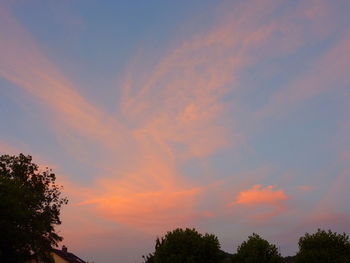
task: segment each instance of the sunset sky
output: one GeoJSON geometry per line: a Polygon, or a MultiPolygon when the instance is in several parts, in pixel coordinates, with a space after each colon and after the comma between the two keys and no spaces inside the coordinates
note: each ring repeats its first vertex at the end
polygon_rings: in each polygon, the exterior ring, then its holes
{"type": "Polygon", "coordinates": [[[22,152],[33,156],[34,162],[53,169],[70,202],[62,211],[62,225],[58,228],[68,249],[84,259],[101,263],[124,262],[142,262],[141,256],[153,251],[156,238],[177,227],[195,227],[198,231],[217,234],[224,250],[233,253],[241,242],[254,232],[277,244],[283,256],[295,255],[299,236],[323,228],[350,233],[350,0],[233,0],[229,1],[195,0],[104,1],[82,0],[45,1],[41,0],[2,0],[0,4],[0,153],[15,154],[22,152]]]}

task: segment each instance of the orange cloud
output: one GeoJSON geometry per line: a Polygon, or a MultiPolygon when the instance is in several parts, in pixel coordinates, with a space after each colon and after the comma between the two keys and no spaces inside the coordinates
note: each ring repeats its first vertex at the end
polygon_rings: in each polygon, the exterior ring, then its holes
{"type": "Polygon", "coordinates": [[[68,192],[75,196],[75,202],[70,205],[74,207],[81,207],[83,206],[91,208],[99,215],[110,220],[144,230],[151,231],[155,230],[160,231],[190,222],[192,218],[199,215],[195,210],[196,198],[202,189],[198,187],[191,187],[178,185],[180,184],[165,187],[161,185],[157,185],[157,182],[138,182],[129,178],[125,178],[121,180],[112,180],[102,179],[96,182],[94,189],[88,189],[72,185],[68,188],[68,192]]]}
{"type": "Polygon", "coordinates": [[[250,189],[246,190],[239,193],[236,199],[233,203],[230,204],[231,206],[236,204],[247,205],[257,205],[261,204],[278,205],[282,202],[288,199],[288,198],[284,191],[282,190],[274,190],[275,186],[268,186],[264,188],[260,185],[255,185],[250,189]]]}
{"type": "Polygon", "coordinates": [[[98,210],[106,217],[121,223],[138,227],[144,229],[164,229],[175,227],[176,225],[189,223],[195,214],[194,210],[195,206],[194,199],[198,192],[198,189],[191,189],[187,190],[181,189],[165,189],[160,191],[136,193],[132,193],[129,195],[112,195],[100,200],[96,205],[98,210]]]}

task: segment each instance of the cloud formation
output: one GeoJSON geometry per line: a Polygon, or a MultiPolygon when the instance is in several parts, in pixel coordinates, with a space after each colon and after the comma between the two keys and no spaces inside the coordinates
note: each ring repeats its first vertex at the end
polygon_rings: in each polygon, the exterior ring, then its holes
{"type": "Polygon", "coordinates": [[[307,71],[300,78],[293,82],[285,88],[279,90],[272,95],[268,102],[259,113],[260,116],[278,116],[282,113],[295,109],[299,105],[306,101],[326,93],[329,92],[333,92],[336,90],[345,91],[350,82],[350,77],[347,70],[350,65],[350,31],[346,31],[343,38],[333,44],[333,46],[324,54],[313,63],[307,71]]]}
{"type": "Polygon", "coordinates": [[[276,206],[274,205],[279,205],[284,201],[288,199],[288,198],[284,191],[282,190],[274,190],[275,186],[270,185],[264,188],[262,185],[255,185],[251,188],[240,192],[233,203],[230,204],[231,206],[236,204],[241,205],[253,205],[266,204],[276,206]]]}
{"type": "MultiPolygon", "coordinates": [[[[98,108],[81,95],[78,88],[62,74],[40,49],[33,39],[15,20],[7,10],[1,9],[1,28],[3,39],[0,45],[1,57],[0,76],[22,88],[38,99],[56,117],[52,124],[56,132],[65,138],[65,144],[68,150],[83,156],[85,149],[75,150],[76,135],[94,141],[112,157],[97,164],[102,171],[94,180],[93,189],[82,189],[77,186],[70,186],[72,196],[77,196],[80,205],[89,205],[99,213],[118,222],[143,227],[162,222],[183,220],[170,213],[172,209],[182,211],[183,218],[189,218],[201,211],[193,212],[198,194],[203,186],[194,184],[179,174],[179,169],[187,160],[207,157],[226,147],[233,147],[242,143],[242,135],[233,113],[231,127],[225,125],[224,116],[228,113],[223,98],[237,89],[241,89],[238,76],[240,72],[262,59],[292,52],[304,44],[320,19],[319,12],[324,13],[325,9],[316,8],[312,5],[294,9],[272,20],[266,18],[274,13],[281,5],[273,1],[260,2],[256,1],[254,5],[242,3],[242,7],[227,11],[223,18],[209,30],[196,34],[169,50],[154,67],[150,67],[144,75],[131,69],[125,82],[122,86],[122,96],[120,106],[122,121],[98,108]],[[117,155],[124,160],[125,156],[136,156],[130,160],[114,164],[117,155]],[[305,28],[294,21],[297,17],[308,22],[305,28]]],[[[285,197],[281,191],[256,187],[242,193],[237,202],[241,204],[252,203],[258,196],[264,203],[281,201],[285,197]]]]}

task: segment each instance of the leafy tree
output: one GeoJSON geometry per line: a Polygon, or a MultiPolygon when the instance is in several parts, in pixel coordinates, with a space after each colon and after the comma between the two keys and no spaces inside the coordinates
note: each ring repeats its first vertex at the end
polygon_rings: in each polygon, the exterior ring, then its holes
{"type": "Polygon", "coordinates": [[[40,171],[38,166],[32,162],[32,157],[21,154],[17,156],[4,155],[0,156],[0,231],[1,235],[0,240],[0,262],[12,263],[25,262],[31,260],[37,260],[43,262],[53,262],[49,252],[62,238],[55,231],[54,226],[61,224],[60,217],[60,209],[62,205],[67,204],[67,198],[60,198],[60,187],[55,182],[55,175],[48,167],[40,171]]]}
{"type": "Polygon", "coordinates": [[[318,229],[316,233],[312,234],[307,233],[299,239],[299,251],[296,256],[296,263],[313,263],[315,262],[320,263],[350,263],[350,244],[349,237],[345,233],[341,234],[334,233],[330,230],[326,231],[318,229]]]}
{"type": "Polygon", "coordinates": [[[183,230],[178,228],[173,231],[169,232],[163,237],[161,239],[157,238],[156,243],[155,252],[144,259],[148,263],[212,263],[221,262],[224,256],[223,252],[220,249],[220,245],[217,237],[211,234],[207,234],[203,235],[199,233],[194,229],[188,229],[183,230]]]}
{"type": "Polygon", "coordinates": [[[253,233],[253,235],[248,237],[248,240],[243,242],[238,248],[236,253],[233,258],[233,262],[242,263],[282,263],[283,259],[278,250],[276,246],[272,244],[262,238],[257,234],[253,233]]]}

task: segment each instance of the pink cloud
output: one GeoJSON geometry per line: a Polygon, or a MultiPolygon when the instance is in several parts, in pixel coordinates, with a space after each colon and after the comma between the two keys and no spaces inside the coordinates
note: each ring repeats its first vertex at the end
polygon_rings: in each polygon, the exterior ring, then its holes
{"type": "Polygon", "coordinates": [[[233,203],[230,204],[231,206],[236,204],[241,205],[258,205],[263,204],[274,205],[279,205],[284,201],[288,199],[288,198],[284,191],[282,190],[274,190],[275,186],[269,186],[265,187],[265,188],[260,185],[254,185],[251,189],[245,190],[240,192],[233,203]]]}
{"type": "Polygon", "coordinates": [[[286,213],[288,209],[286,202],[289,198],[283,189],[275,189],[275,186],[270,186],[264,187],[261,185],[254,185],[249,189],[239,192],[234,201],[228,204],[227,206],[234,216],[240,215],[240,220],[244,220],[244,222],[248,222],[249,224],[258,225],[270,223],[273,218],[278,219],[279,216],[286,213]]]}

